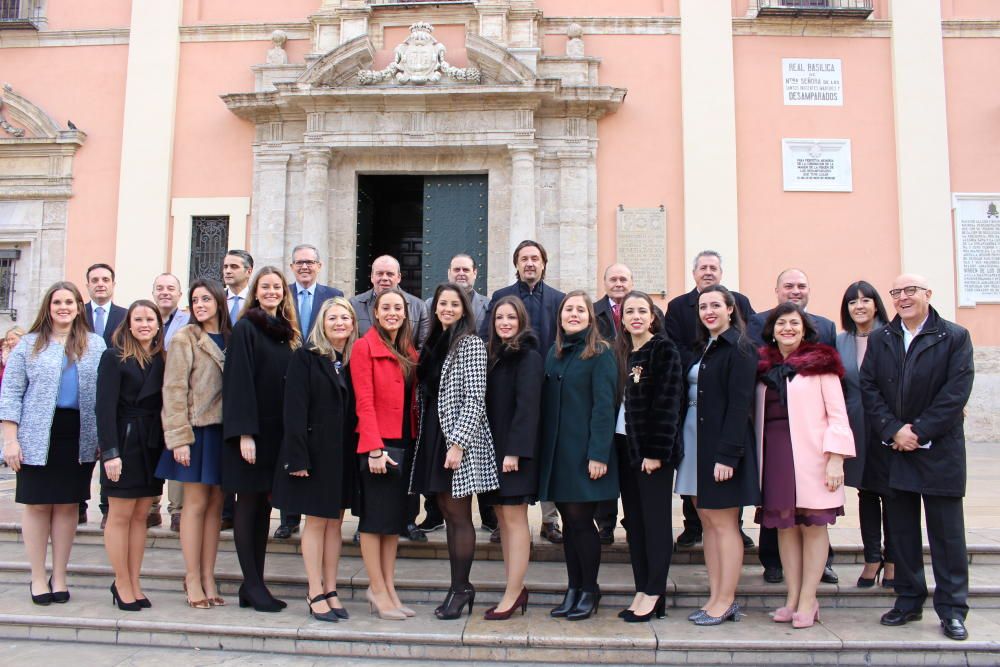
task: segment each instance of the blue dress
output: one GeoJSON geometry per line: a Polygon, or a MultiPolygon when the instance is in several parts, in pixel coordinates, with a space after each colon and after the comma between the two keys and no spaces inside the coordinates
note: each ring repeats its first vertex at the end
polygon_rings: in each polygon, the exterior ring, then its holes
{"type": "MultiPolygon", "coordinates": [[[[221,482],[221,463],[223,443],[222,423],[206,426],[194,427],[195,442],[190,446],[190,466],[184,466],[176,462],[172,450],[164,450],[156,469],[155,474],[158,478],[186,483],[198,483],[218,486],[221,482]]],[[[224,350],[224,342],[222,334],[208,334],[212,340],[220,349],[224,350]]]]}
{"type": "Polygon", "coordinates": [[[677,470],[675,485],[675,493],[682,496],[697,496],[697,434],[697,412],[698,378],[701,364],[700,360],[689,369],[687,377],[688,389],[688,406],[683,427],[683,443],[684,453],[683,458],[677,470]]]}

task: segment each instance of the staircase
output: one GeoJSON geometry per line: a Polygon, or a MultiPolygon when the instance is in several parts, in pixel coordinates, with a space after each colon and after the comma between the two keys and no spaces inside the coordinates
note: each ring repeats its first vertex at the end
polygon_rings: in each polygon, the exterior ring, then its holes
{"type": "Polygon", "coordinates": [[[448,586],[447,554],[442,531],[431,534],[428,544],[401,542],[396,584],[403,601],[413,605],[419,616],[403,622],[383,621],[369,615],[363,592],[368,584],[356,545],[350,539],[354,526],[347,522],[338,589],[352,619],[334,624],[310,620],[305,609],[305,579],[297,538],[270,544],[266,570],[273,593],[289,602],[289,608],[278,614],[261,614],[236,606],[236,589],[241,579],[230,533],[223,533],[217,570],[221,593],[230,604],[210,610],[195,610],[184,605],[182,559],[177,535],[162,529],[151,529],[144,565],[144,590],[155,606],[139,613],[122,612],[109,604],[111,575],[99,530],[92,522],[79,530],[70,565],[71,601],[67,605],[34,606],[27,595],[28,568],[17,523],[0,523],[0,567],[4,605],[0,611],[0,638],[251,652],[292,655],[421,660],[595,664],[703,664],[1000,665],[1000,542],[989,540],[969,546],[971,563],[969,641],[955,642],[944,638],[929,602],[923,621],[895,629],[878,625],[879,614],[892,606],[892,592],[879,587],[863,590],[853,586],[863,566],[860,548],[847,544],[836,546],[835,566],[842,583],[820,587],[821,623],[804,631],[771,622],[767,612],[784,603],[783,586],[764,583],[753,551],[748,552],[738,593],[746,614],[741,622],[706,628],[693,627],[684,618],[707,598],[707,580],[700,547],[675,554],[668,584],[668,618],[647,623],[626,625],[613,616],[633,597],[632,581],[621,529],[616,544],[606,548],[600,579],[604,599],[596,618],[576,623],[549,618],[547,609],[559,602],[566,583],[561,547],[535,541],[527,585],[531,593],[528,613],[505,622],[484,622],[481,612],[499,600],[504,579],[501,551],[481,534],[472,576],[478,592],[474,614],[455,621],[437,621],[431,611],[443,599],[448,586]]]}

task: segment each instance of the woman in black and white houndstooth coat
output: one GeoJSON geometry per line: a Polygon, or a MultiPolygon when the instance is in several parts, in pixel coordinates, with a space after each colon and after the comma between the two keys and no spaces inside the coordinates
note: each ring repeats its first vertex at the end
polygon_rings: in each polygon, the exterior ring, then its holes
{"type": "Polygon", "coordinates": [[[434,495],[445,519],[451,571],[451,586],[445,602],[434,611],[440,619],[459,618],[467,604],[471,613],[475,592],[469,580],[475,545],[475,528],[472,521],[471,496],[499,488],[493,443],[488,425],[485,405],[487,362],[486,346],[476,334],[475,322],[468,298],[462,288],[453,284],[442,284],[437,287],[433,300],[434,312],[429,336],[422,350],[417,371],[421,414],[420,429],[411,477],[410,492],[414,494],[434,495]]]}

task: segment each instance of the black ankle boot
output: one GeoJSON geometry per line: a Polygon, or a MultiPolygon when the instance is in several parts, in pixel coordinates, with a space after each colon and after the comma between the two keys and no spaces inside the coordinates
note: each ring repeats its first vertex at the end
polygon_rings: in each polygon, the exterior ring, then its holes
{"type": "Polygon", "coordinates": [[[586,619],[595,614],[598,608],[601,596],[599,591],[592,592],[588,591],[582,591],[579,596],[575,605],[566,615],[567,619],[573,621],[586,619]]]}
{"type": "Polygon", "coordinates": [[[550,616],[558,618],[561,617],[566,617],[570,611],[574,608],[582,591],[578,588],[569,588],[566,592],[563,600],[561,604],[550,611],[550,616]]]}
{"type": "Polygon", "coordinates": [[[449,590],[445,601],[440,607],[435,610],[435,616],[441,620],[451,620],[460,618],[466,605],[468,605],[470,617],[475,597],[475,589],[470,585],[467,589],[460,591],[449,590]]]}

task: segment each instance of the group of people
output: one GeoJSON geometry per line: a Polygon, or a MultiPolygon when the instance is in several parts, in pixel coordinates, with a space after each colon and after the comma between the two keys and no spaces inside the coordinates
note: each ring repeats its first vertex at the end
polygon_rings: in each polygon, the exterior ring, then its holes
{"type": "MultiPolygon", "coordinates": [[[[434,613],[440,619],[457,619],[476,602],[470,574],[476,543],[471,497],[495,512],[506,571],[505,592],[484,618],[501,621],[528,607],[525,579],[530,557],[529,504],[552,503],[561,520],[568,586],[552,616],[582,621],[598,612],[601,542],[615,524],[619,496],[635,585],[635,598],[617,615],[628,623],[662,616],[673,543],[670,506],[674,491],[685,498],[686,545],[703,539],[710,596],[688,619],[701,627],[741,619],[736,593],[743,558],[742,507],[755,507],[766,577],[787,584],[786,603],[772,613],[773,621],[808,628],[819,618],[818,585],[830,571],[828,526],[845,513],[845,485],[857,488],[866,565],[857,586],[894,585],[898,599],[881,623],[898,626],[920,618],[926,592],[919,520],[923,501],[936,583],[934,604],[947,637],[964,640],[968,579],[962,507],[965,484],[963,413],[974,375],[970,334],[933,310],[931,286],[919,275],[899,275],[889,292],[897,315],[890,320],[877,289],[863,280],[849,285],[842,298],[840,335],[833,322],[808,311],[809,281],[801,269],[784,270],[776,282],[777,307],[756,314],[746,297],[723,286],[721,256],[706,250],[693,260],[694,289],[671,300],[664,314],[647,294],[634,290],[629,267],[614,264],[604,272],[606,295],[595,303],[582,289],[564,294],[544,281],[548,256],[541,244],[526,239],[512,254],[518,280],[487,298],[474,290],[477,266],[468,254],[452,258],[447,277],[426,303],[400,289],[400,265],[387,255],[372,263],[372,289],[350,299],[317,281],[323,265],[317,248],[301,244],[292,251],[292,283],[277,266],[254,269],[249,253],[231,249],[224,259],[223,282],[196,280],[188,290],[189,312],[177,309],[181,282],[168,273],[156,278],[153,301],[137,300],[127,310],[96,300],[92,273],[114,286],[112,267],[98,264],[88,270],[89,304],[70,281],[51,286],[29,331],[6,357],[0,396],[5,461],[17,472],[17,502],[24,504],[23,534],[31,565],[30,594],[37,604],[67,602],[66,570],[80,502],[87,500],[94,461],[101,459],[101,487],[110,502],[104,540],[115,575],[110,594],[122,610],[150,607],[139,578],[149,511],[167,479],[183,486],[179,525],[188,605],[202,610],[225,604],[213,576],[225,494],[235,494],[232,522],[241,572],[238,604],[271,613],[286,607],[265,585],[265,560],[272,505],[280,509],[287,534],[305,515],[302,543],[309,615],[331,623],[349,617],[336,593],[342,519],[348,508],[356,516],[371,613],[395,621],[414,616],[395,590],[395,562],[399,537],[413,530],[422,494],[445,520],[450,568],[450,590],[434,613]],[[48,579],[44,559],[51,538],[53,574],[48,579]]],[[[543,507],[543,523],[550,529],[558,519],[543,507]]]]}

